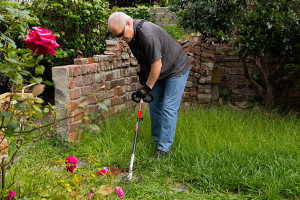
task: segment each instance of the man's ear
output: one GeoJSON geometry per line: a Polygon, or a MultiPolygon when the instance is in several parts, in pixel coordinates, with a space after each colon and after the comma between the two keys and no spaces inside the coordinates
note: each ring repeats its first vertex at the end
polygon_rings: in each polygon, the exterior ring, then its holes
{"type": "Polygon", "coordinates": [[[132,22],[130,21],[126,21],[126,25],[131,26],[132,22]]]}

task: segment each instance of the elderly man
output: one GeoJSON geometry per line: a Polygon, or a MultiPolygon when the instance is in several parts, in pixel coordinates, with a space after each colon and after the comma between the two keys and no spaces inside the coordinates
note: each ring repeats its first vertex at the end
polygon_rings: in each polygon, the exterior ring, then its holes
{"type": "Polygon", "coordinates": [[[186,54],[178,43],[159,26],[145,20],[135,20],[124,13],[120,12],[116,12],[111,14],[108,20],[108,28],[111,33],[118,38],[127,42],[133,54],[140,64],[137,74],[142,87],[135,94],[141,98],[145,98],[151,94],[154,99],[149,105],[150,109],[151,125],[151,132],[153,140],[157,145],[157,149],[153,156],[153,159],[158,159],[163,157],[170,151],[175,134],[177,119],[177,115],[182,95],[184,91],[190,68],[190,62],[186,54]]]}

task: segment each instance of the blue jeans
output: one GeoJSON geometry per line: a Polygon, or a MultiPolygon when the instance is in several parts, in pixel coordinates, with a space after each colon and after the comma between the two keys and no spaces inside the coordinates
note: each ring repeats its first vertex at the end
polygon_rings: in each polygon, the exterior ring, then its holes
{"type": "Polygon", "coordinates": [[[157,145],[157,149],[166,152],[170,151],[174,139],[176,127],[178,110],[180,105],[181,98],[184,90],[189,73],[190,69],[188,69],[186,73],[185,73],[180,76],[178,76],[168,79],[164,82],[156,82],[152,90],[152,95],[154,96],[154,100],[149,104],[151,121],[151,132],[153,140],[157,145]]]}

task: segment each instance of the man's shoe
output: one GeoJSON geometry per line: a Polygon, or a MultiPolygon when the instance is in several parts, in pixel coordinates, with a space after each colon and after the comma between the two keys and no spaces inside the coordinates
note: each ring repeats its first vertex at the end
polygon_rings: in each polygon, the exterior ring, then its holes
{"type": "Polygon", "coordinates": [[[156,151],[152,157],[152,160],[157,160],[161,159],[168,154],[166,153],[168,152],[159,151],[161,150],[156,150],[156,151]]]}

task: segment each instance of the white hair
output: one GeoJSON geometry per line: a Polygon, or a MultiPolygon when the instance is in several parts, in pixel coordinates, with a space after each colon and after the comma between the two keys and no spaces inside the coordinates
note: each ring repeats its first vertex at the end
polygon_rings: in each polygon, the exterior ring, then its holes
{"type": "Polygon", "coordinates": [[[125,26],[127,21],[129,21],[133,22],[133,18],[122,12],[115,12],[111,14],[108,20],[108,30],[110,30],[111,31],[113,26],[116,25],[122,28],[125,26]]]}

